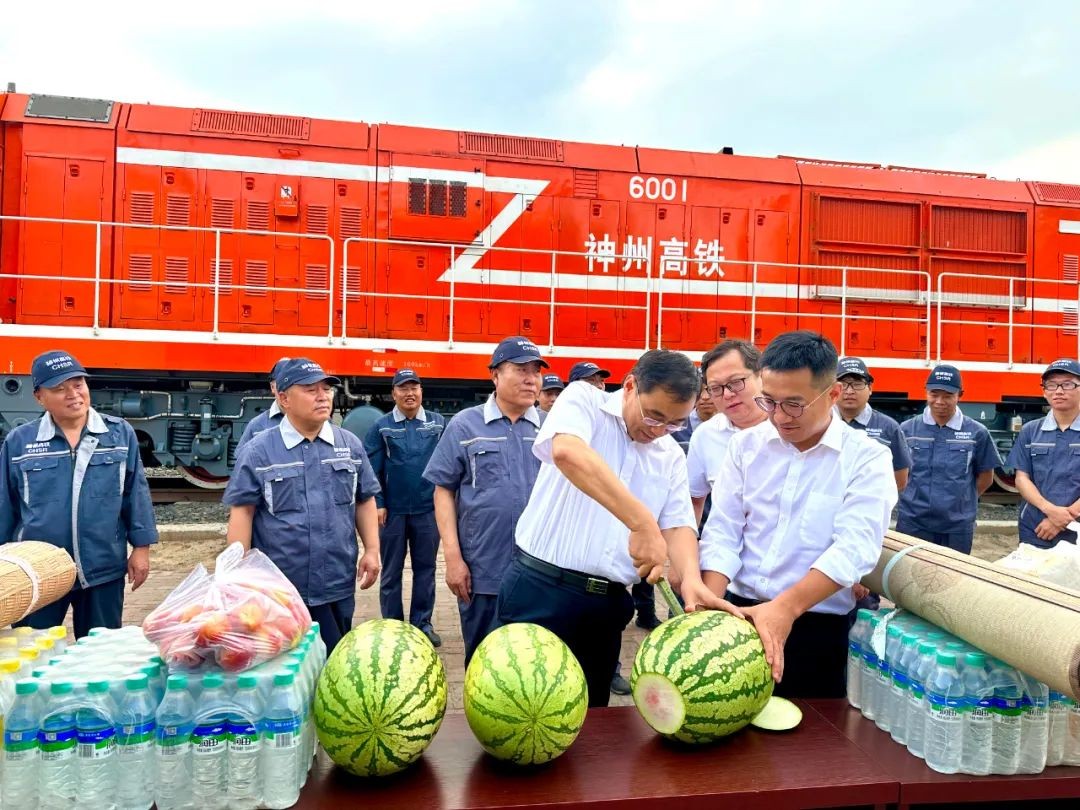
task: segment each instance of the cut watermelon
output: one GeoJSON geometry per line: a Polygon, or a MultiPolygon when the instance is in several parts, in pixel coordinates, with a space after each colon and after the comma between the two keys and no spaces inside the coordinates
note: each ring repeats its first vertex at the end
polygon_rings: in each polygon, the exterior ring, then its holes
{"type": "Polygon", "coordinates": [[[636,686],[633,691],[634,702],[645,721],[658,733],[668,735],[674,734],[682,728],[686,714],[685,702],[677,687],[666,677],[657,673],[644,673],[638,677],[636,686]]]}
{"type": "Polygon", "coordinates": [[[787,731],[792,730],[800,724],[803,716],[801,710],[792,702],[781,697],[771,697],[759,714],[750,721],[751,725],[762,730],[773,731],[787,731]]]}

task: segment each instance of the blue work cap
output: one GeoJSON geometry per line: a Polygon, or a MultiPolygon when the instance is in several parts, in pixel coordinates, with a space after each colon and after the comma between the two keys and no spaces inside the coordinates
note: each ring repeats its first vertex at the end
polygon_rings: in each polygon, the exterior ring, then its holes
{"type": "Polygon", "coordinates": [[[305,385],[325,381],[333,385],[340,385],[340,379],[327,374],[319,364],[307,358],[295,358],[287,361],[279,372],[275,381],[278,392],[284,391],[290,387],[298,384],[305,385]]]}
{"type": "Polygon", "coordinates": [[[33,359],[31,374],[34,391],[41,387],[51,388],[75,377],[90,377],[80,362],[67,352],[60,350],[53,350],[42,354],[33,359]]]}

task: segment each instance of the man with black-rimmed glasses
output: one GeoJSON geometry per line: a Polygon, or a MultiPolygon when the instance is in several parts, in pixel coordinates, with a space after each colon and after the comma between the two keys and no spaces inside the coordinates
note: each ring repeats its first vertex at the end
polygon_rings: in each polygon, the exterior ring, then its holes
{"type": "Polygon", "coordinates": [[[761,357],[761,395],[754,400],[770,419],[732,437],[712,495],[712,510],[701,537],[700,552],[704,582],[741,609],[758,629],[780,696],[809,698],[833,698],[845,695],[847,615],[855,605],[851,587],[876,566],[897,492],[888,450],[862,433],[848,429],[833,409],[842,388],[836,381],[837,355],[832,343],[819,334],[804,331],[781,334],[770,343],[761,357]]]}

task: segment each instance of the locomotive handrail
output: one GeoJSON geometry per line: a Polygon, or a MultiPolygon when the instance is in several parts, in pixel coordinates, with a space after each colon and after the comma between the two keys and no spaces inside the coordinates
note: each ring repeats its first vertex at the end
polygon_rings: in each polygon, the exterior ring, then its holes
{"type": "MultiPolygon", "coordinates": [[[[936,300],[937,308],[936,330],[937,336],[937,352],[938,363],[942,360],[943,325],[1001,326],[998,322],[947,319],[943,317],[943,306],[946,297],[945,278],[988,280],[1008,283],[1008,367],[1013,368],[1015,356],[1015,309],[1036,311],[1031,303],[1031,296],[1025,295],[1022,304],[1016,300],[1015,286],[1017,282],[1033,287],[1037,285],[1048,285],[1063,286],[1075,288],[1078,312],[1080,312],[1080,282],[1061,279],[1051,279],[983,274],[970,274],[951,272],[943,272],[938,275],[936,300]]],[[[1030,330],[1045,329],[1059,330],[1061,325],[1031,323],[1021,325],[1030,330]]],[[[1077,328],[1077,353],[1080,357],[1080,328],[1077,328]]]]}
{"type": "MultiPolygon", "coordinates": [[[[213,268],[213,283],[185,282],[184,287],[214,289],[213,340],[219,340],[220,289],[257,289],[270,291],[327,294],[328,302],[328,343],[333,343],[333,318],[335,267],[335,242],[330,234],[295,233],[284,231],[223,228],[73,219],[50,217],[32,217],[16,215],[0,215],[0,221],[7,221],[71,225],[93,225],[95,229],[94,297],[93,332],[100,335],[100,288],[102,283],[137,283],[141,286],[177,286],[176,282],[133,281],[129,279],[101,279],[102,227],[215,234],[215,248],[213,268]],[[326,289],[296,289],[247,285],[220,285],[221,249],[221,237],[223,233],[233,235],[308,238],[329,242],[328,285],[326,289]]],[[[88,282],[92,279],[64,276],[54,277],[29,274],[0,274],[0,278],[13,278],[44,280],[62,280],[66,282],[88,282]]]]}
{"type": "MultiPolygon", "coordinates": [[[[389,239],[377,237],[350,237],[343,240],[342,303],[341,345],[347,344],[348,256],[350,244],[358,243],[375,245],[447,248],[450,252],[449,270],[453,271],[460,250],[463,256],[470,251],[495,252],[550,256],[548,352],[555,350],[555,307],[596,307],[586,302],[556,302],[557,276],[557,260],[559,256],[574,257],[593,262],[602,257],[586,252],[562,250],[509,247],[498,247],[477,243],[461,243],[420,240],[389,239]]],[[[455,302],[504,303],[523,303],[519,300],[456,297],[456,273],[451,272],[449,281],[450,291],[449,297],[369,291],[356,294],[376,298],[389,298],[413,300],[448,300],[448,348],[454,349],[455,302]]],[[[643,262],[646,275],[646,288],[644,292],[645,302],[643,306],[624,304],[605,304],[605,309],[644,311],[646,319],[644,350],[648,350],[651,342],[649,324],[652,288],[651,253],[642,258],[629,254],[603,254],[603,260],[631,260],[643,262]]],[[[529,299],[528,303],[543,303],[529,299]]]]}

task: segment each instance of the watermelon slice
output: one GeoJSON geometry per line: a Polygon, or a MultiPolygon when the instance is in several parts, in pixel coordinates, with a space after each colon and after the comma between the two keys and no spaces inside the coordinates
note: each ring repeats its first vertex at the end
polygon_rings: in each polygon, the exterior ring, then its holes
{"type": "Polygon", "coordinates": [[[759,714],[750,721],[751,726],[768,731],[790,731],[797,727],[801,722],[803,716],[801,710],[792,702],[781,697],[771,697],[759,714]]]}
{"type": "Polygon", "coordinates": [[[656,673],[643,673],[637,679],[633,694],[635,704],[647,724],[660,734],[671,735],[679,731],[685,722],[686,714],[685,702],[677,687],[666,676],[656,673]]]}

